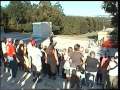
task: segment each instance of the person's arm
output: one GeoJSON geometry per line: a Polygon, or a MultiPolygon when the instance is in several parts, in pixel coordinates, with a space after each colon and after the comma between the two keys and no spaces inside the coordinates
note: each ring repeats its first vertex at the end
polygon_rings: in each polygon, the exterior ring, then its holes
{"type": "Polygon", "coordinates": [[[100,63],[98,60],[99,59],[95,59],[97,60],[97,68],[99,67],[99,63],[100,63]]]}
{"type": "Polygon", "coordinates": [[[85,56],[81,59],[83,60],[83,64],[87,63],[86,62],[87,57],[85,56]]]}
{"type": "Polygon", "coordinates": [[[85,65],[87,65],[88,57],[87,55],[85,62],[84,61],[85,65]]]}
{"type": "Polygon", "coordinates": [[[54,52],[55,58],[55,59],[57,63],[57,66],[59,64],[58,59],[57,53],[55,48],[54,52]]]}
{"type": "Polygon", "coordinates": [[[45,51],[45,62],[47,65],[47,53],[45,51]]]}
{"type": "Polygon", "coordinates": [[[80,65],[83,65],[84,56],[80,53],[80,65]]]}
{"type": "Polygon", "coordinates": [[[116,68],[118,65],[114,66],[116,67],[110,68],[107,70],[112,70],[116,68]]]}
{"type": "Polygon", "coordinates": [[[111,68],[110,66],[110,62],[109,65],[107,69],[108,71],[111,70],[115,69],[118,65],[117,62],[115,66],[111,68]]]}
{"type": "Polygon", "coordinates": [[[2,49],[4,56],[6,53],[6,45],[2,43],[2,49]]]}
{"type": "Polygon", "coordinates": [[[108,71],[110,68],[110,63],[107,68],[108,71]]]}
{"type": "Polygon", "coordinates": [[[42,52],[43,51],[39,50],[40,54],[39,52],[40,57],[42,57],[42,52]]]}

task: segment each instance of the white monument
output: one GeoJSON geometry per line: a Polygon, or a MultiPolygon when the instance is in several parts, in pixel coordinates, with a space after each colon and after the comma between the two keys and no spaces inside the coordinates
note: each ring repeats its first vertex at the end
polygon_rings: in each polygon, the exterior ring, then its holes
{"type": "Polygon", "coordinates": [[[36,22],[34,23],[33,24],[33,34],[31,35],[36,36],[38,36],[43,38],[47,38],[51,35],[52,31],[52,22],[36,22]]]}

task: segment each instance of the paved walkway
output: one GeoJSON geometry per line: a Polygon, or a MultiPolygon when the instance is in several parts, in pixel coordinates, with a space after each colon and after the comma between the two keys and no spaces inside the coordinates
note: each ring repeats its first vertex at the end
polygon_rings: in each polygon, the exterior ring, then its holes
{"type": "MultiPolygon", "coordinates": [[[[63,89],[63,87],[64,79],[63,79],[59,76],[57,76],[56,80],[49,79],[47,76],[42,78],[42,81],[38,83],[36,81],[35,84],[32,80],[32,76],[31,73],[27,73],[19,70],[17,74],[17,78],[16,78],[14,83],[13,83],[11,78],[10,80],[10,75],[9,71],[8,73],[3,72],[3,70],[1,70],[1,74],[0,78],[1,84],[1,90],[9,90],[24,89],[63,89]]],[[[100,86],[96,86],[93,88],[97,89],[101,89],[101,88],[100,86]]],[[[85,86],[81,87],[86,90],[86,89],[90,89],[89,88],[85,86]]]]}

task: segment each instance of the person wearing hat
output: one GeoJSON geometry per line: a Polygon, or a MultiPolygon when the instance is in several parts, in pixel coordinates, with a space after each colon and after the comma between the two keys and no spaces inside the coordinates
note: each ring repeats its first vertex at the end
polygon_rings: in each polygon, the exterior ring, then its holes
{"type": "Polygon", "coordinates": [[[118,51],[117,53],[116,51],[115,56],[116,57],[112,56],[109,64],[107,70],[109,71],[108,75],[109,73],[109,79],[110,83],[109,88],[112,89],[117,89],[118,87],[118,51]]]}
{"type": "Polygon", "coordinates": [[[37,42],[34,40],[31,41],[32,47],[31,55],[32,61],[32,65],[33,77],[33,81],[38,81],[36,80],[41,81],[40,74],[41,74],[42,66],[42,61],[41,60],[42,54],[41,50],[37,47],[37,42]]]}

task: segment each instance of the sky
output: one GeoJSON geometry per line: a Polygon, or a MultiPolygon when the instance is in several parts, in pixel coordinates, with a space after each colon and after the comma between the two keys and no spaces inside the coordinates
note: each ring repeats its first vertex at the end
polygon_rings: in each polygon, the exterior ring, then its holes
{"type": "MultiPolygon", "coordinates": [[[[60,3],[63,9],[63,13],[64,11],[65,15],[70,16],[93,16],[106,15],[110,15],[110,14],[105,12],[103,8],[102,10],[102,5],[103,1],[60,1],[60,3]]],[[[9,1],[1,1],[1,6],[5,7],[6,6],[9,4],[9,1]]],[[[38,1],[31,1],[32,5],[33,3],[37,4],[40,2],[38,1]]],[[[52,4],[55,4],[57,2],[55,1],[51,1],[52,4]]]]}

